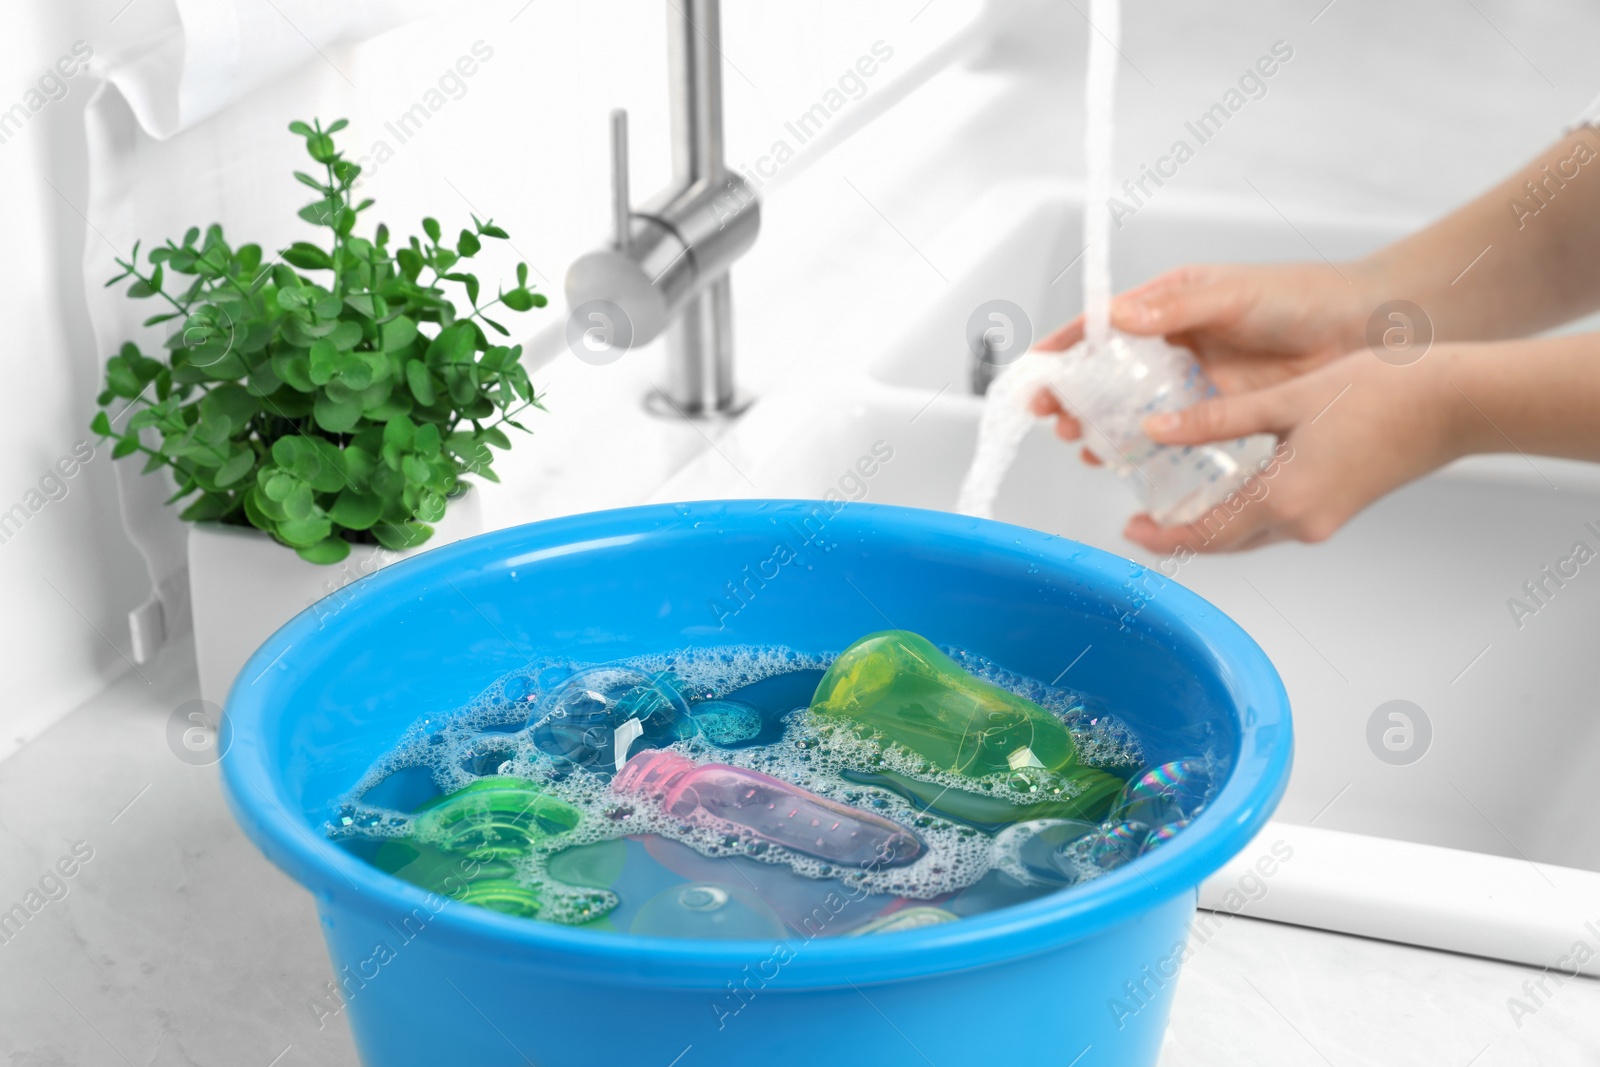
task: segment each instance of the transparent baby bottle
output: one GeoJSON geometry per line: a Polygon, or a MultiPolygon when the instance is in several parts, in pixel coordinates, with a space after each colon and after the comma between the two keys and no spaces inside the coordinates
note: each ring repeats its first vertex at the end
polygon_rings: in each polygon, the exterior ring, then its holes
{"type": "Polygon", "coordinates": [[[1215,394],[1215,388],[1190,352],[1160,339],[1112,332],[1103,348],[1091,354],[1082,342],[1062,356],[1050,384],[1079,416],[1086,446],[1120,476],[1131,481],[1153,519],[1162,526],[1197,522],[1251,476],[1266,470],[1277,442],[1270,433],[1196,446],[1159,445],[1144,435],[1140,422],[1149,415],[1180,410],[1215,394]]]}

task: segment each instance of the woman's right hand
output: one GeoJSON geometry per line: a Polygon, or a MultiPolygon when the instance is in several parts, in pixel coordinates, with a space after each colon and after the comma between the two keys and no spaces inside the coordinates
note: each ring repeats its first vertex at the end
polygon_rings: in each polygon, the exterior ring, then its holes
{"type": "MultiPolygon", "coordinates": [[[[1376,303],[1361,264],[1305,264],[1263,265],[1194,265],[1176,268],[1116,297],[1111,306],[1112,327],[1132,335],[1158,335],[1192,350],[1219,391],[1225,394],[1261,389],[1309,372],[1365,344],[1365,324],[1376,303]]],[[[1032,411],[1042,417],[1055,417],[1057,436],[1070,441],[1082,437],[1078,421],[1054,393],[1044,388],[1033,400],[1032,411]]],[[[1034,346],[1043,351],[1065,351],[1084,337],[1082,315],[1034,346]]],[[[1099,462],[1086,451],[1085,460],[1099,462]]]]}

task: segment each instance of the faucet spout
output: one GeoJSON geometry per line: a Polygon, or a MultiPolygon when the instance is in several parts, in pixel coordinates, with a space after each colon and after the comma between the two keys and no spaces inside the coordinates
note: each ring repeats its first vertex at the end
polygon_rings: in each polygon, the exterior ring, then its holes
{"type": "Polygon", "coordinates": [[[715,182],[724,170],[720,36],[720,0],[666,0],[673,164],[676,183],[685,189],[699,181],[715,182]]]}
{"type": "Polygon", "coordinates": [[[760,203],[747,181],[724,165],[719,0],[667,0],[673,166],[674,182],[638,208],[630,207],[627,173],[627,125],[625,112],[613,112],[613,239],[608,246],[584,255],[569,268],[566,287],[572,314],[588,317],[600,307],[606,317],[621,317],[627,347],[638,347],[665,333],[667,341],[667,372],[646,403],[660,414],[697,417],[737,414],[745,405],[735,387],[730,267],[754,244],[760,225],[760,203]]]}

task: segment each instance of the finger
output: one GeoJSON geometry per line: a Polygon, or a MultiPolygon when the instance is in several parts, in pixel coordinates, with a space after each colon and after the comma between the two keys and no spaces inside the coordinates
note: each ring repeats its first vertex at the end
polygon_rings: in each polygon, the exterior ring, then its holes
{"type": "Polygon", "coordinates": [[[1063,412],[1056,417],[1054,433],[1062,441],[1076,441],[1082,437],[1082,431],[1081,424],[1070,414],[1063,412]]]}
{"type": "Polygon", "coordinates": [[[1196,545],[1190,543],[1201,539],[1194,538],[1187,526],[1161,527],[1145,512],[1132,517],[1124,528],[1123,537],[1156,555],[1167,556],[1182,548],[1197,551],[1196,545]]]}
{"type": "Polygon", "coordinates": [[[1179,411],[1154,414],[1143,420],[1142,429],[1153,442],[1172,445],[1190,445],[1229,440],[1258,433],[1285,433],[1290,429],[1291,421],[1287,400],[1280,386],[1250,392],[1212,397],[1179,411]]]}
{"type": "Polygon", "coordinates": [[[1031,413],[1038,417],[1055,419],[1055,434],[1064,441],[1078,440],[1082,434],[1081,425],[1073,413],[1069,410],[1060,397],[1049,386],[1043,386],[1030,398],[1029,407],[1031,413]]]}
{"type": "Polygon", "coordinates": [[[1060,399],[1054,391],[1047,386],[1041,386],[1030,399],[1029,406],[1031,413],[1038,417],[1044,418],[1063,413],[1064,409],[1060,399]]]}
{"type": "Polygon", "coordinates": [[[1111,312],[1113,325],[1130,333],[1145,335],[1170,335],[1235,317],[1250,297],[1237,277],[1203,268],[1180,268],[1119,296],[1113,301],[1111,312]]]}
{"type": "Polygon", "coordinates": [[[1132,297],[1143,297],[1162,291],[1194,287],[1214,281],[1217,268],[1212,266],[1200,264],[1187,264],[1166,270],[1124,291],[1122,295],[1132,297]]]}
{"type": "Polygon", "coordinates": [[[1125,528],[1123,537],[1158,555],[1170,555],[1184,548],[1195,553],[1215,553],[1245,550],[1282,539],[1268,512],[1247,499],[1235,494],[1196,521],[1188,524],[1162,527],[1147,514],[1134,515],[1125,528]]]}
{"type": "Polygon", "coordinates": [[[1084,317],[1080,315],[1037,343],[1035,349],[1045,351],[1063,351],[1082,341],[1084,334],[1084,317]]]}

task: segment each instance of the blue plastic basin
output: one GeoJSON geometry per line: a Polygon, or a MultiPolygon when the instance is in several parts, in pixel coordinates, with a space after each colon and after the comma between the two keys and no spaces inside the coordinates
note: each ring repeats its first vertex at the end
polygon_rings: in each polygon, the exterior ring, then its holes
{"type": "Polygon", "coordinates": [[[473,538],[390,567],[347,589],[338,612],[302,613],[259,649],[227,699],[234,743],[222,762],[227,795],[238,822],[270,859],[313,893],[361,1058],[371,1067],[535,1064],[539,1067],[870,1064],[954,1067],[997,1064],[1126,1067],[1156,1063],[1199,882],[1242,848],[1265,822],[1285,787],[1292,751],[1288,698],[1264,653],[1239,627],[1200,597],[1120,557],[1027,529],[929,511],[853,503],[739,501],[635,508],[543,522],[473,538]],[[893,625],[979,653],[1023,674],[1066,683],[1097,696],[1138,731],[1179,740],[1172,751],[1146,751],[1152,762],[1193,754],[1196,743],[1233,753],[1232,770],[1212,803],[1188,829],[1159,850],[1080,888],[947,925],[892,935],[767,943],[691,941],[589,933],[446,901],[373,868],[324,838],[331,803],[415,720],[462,706],[498,677],[547,652],[601,660],[692,645],[783,644],[820,652],[893,625]]]}

